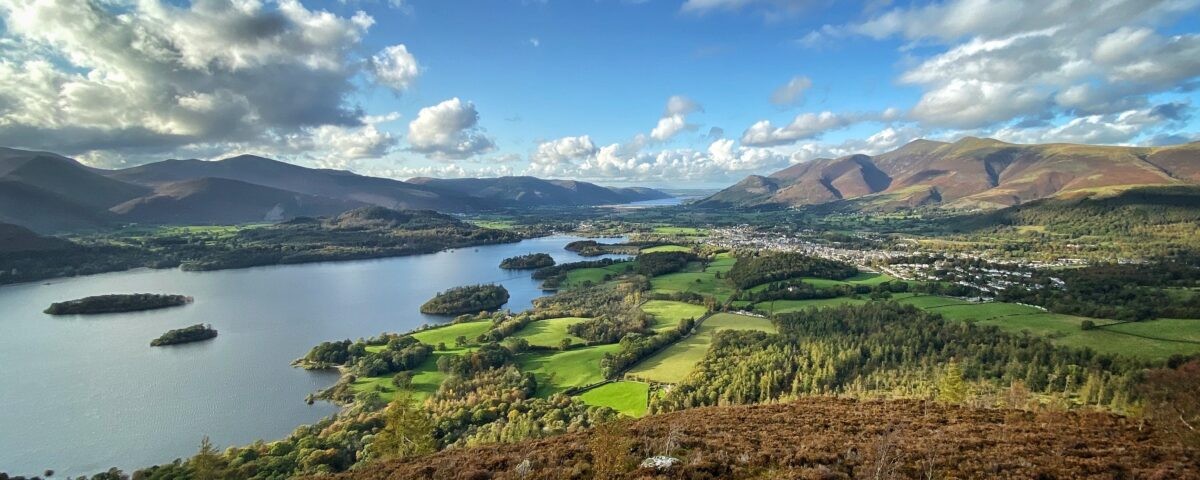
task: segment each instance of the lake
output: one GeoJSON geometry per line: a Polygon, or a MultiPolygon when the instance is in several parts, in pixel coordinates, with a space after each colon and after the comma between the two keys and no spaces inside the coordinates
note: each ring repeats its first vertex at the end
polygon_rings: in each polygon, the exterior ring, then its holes
{"type": "Polygon", "coordinates": [[[432,254],[361,261],[265,267],[209,272],[185,272],[178,270],[139,270],[0,287],[0,473],[31,475],[53,468],[58,476],[90,474],[116,466],[127,471],[192,455],[205,435],[219,447],[283,438],[296,427],[335,413],[338,407],[327,403],[305,404],[306,395],[335,383],[337,372],[313,372],[292,368],[289,364],[320,342],[411,330],[427,323],[445,322],[448,318],[421,314],[417,307],[441,290],[465,284],[501,282],[512,295],[506,309],[524,310],[542,293],[528,271],[508,271],[497,268],[503,257],[546,251],[561,263],[584,259],[562,248],[578,237],[554,236],[507,244],[464,248],[432,254]],[[93,295],[142,292],[183,294],[196,298],[192,305],[156,311],[56,318],[42,313],[50,303],[93,295]],[[215,340],[178,346],[151,348],[148,343],[166,330],[207,322],[220,331],[215,340]]]}

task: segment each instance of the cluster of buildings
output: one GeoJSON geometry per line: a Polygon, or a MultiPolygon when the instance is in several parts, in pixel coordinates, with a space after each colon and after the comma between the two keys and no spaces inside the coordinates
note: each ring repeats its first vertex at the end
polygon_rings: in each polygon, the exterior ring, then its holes
{"type": "MultiPolygon", "coordinates": [[[[1015,285],[1038,288],[1033,282],[1034,273],[1039,270],[1076,266],[1087,263],[1079,259],[1064,259],[1053,261],[1022,261],[1007,259],[986,259],[981,255],[954,252],[942,254],[943,258],[926,263],[904,263],[916,253],[916,242],[906,239],[891,242],[893,248],[853,248],[838,244],[855,242],[831,242],[821,237],[818,232],[802,231],[796,234],[763,231],[747,226],[713,228],[706,242],[724,248],[796,252],[850,263],[866,270],[874,270],[899,279],[909,280],[950,282],[979,289],[987,294],[994,294],[1015,285]],[[986,260],[980,263],[960,260],[986,260]]],[[[880,236],[867,233],[854,233],[853,237],[865,244],[884,245],[890,243],[880,236]]],[[[1050,277],[1051,284],[1060,288],[1065,284],[1060,278],[1050,277]]]]}

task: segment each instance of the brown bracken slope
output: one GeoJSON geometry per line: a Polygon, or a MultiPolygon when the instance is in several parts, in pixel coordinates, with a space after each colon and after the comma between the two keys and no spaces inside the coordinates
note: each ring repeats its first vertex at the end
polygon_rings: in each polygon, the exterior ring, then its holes
{"type": "MultiPolygon", "coordinates": [[[[853,478],[1146,478],[1177,479],[1200,478],[1200,461],[1196,452],[1155,436],[1151,429],[1134,420],[1102,413],[1052,412],[1038,413],[1016,410],[967,408],[920,401],[864,401],[817,397],[786,404],[701,408],[643,418],[629,423],[625,437],[632,441],[626,474],[611,478],[750,479],[853,478]],[[678,448],[670,453],[682,459],[683,464],[664,474],[635,467],[641,459],[661,453],[674,428],[678,448]]],[[[358,480],[441,479],[592,479],[590,433],[578,433],[520,443],[449,450],[419,458],[368,465],[340,478],[358,480]],[[529,459],[527,475],[521,476],[519,465],[529,459]]]]}
{"type": "Polygon", "coordinates": [[[1200,184],[1200,143],[1163,147],[1127,147],[1062,144],[1020,145],[989,139],[967,137],[953,143],[918,140],[893,151],[874,156],[858,155],[799,163],[765,177],[753,175],[699,203],[710,206],[811,205],[846,200],[859,200],[860,205],[887,208],[934,205],[962,208],[998,208],[1058,195],[1106,193],[1134,186],[1200,184]]]}

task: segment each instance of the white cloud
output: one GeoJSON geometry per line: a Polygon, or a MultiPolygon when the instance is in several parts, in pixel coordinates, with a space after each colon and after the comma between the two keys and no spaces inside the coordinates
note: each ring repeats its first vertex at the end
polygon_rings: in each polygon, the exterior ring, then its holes
{"type": "Polygon", "coordinates": [[[387,86],[398,92],[403,92],[409,88],[420,73],[420,67],[414,56],[408,51],[405,45],[400,44],[388,47],[384,49],[371,58],[370,65],[377,82],[387,86]]]}
{"type": "Polygon", "coordinates": [[[786,17],[800,12],[818,2],[811,0],[686,0],[681,7],[681,12],[693,14],[702,15],[716,11],[734,11],[749,10],[760,14],[769,19],[776,19],[786,17]]]}
{"type": "Polygon", "coordinates": [[[776,127],[768,120],[758,121],[746,130],[741,137],[741,143],[750,146],[773,146],[791,144],[802,140],[816,138],[829,131],[844,128],[860,120],[857,116],[849,116],[826,111],[817,114],[811,113],[804,113],[797,116],[788,125],[781,127],[776,127]]]}
{"type": "Polygon", "coordinates": [[[928,125],[958,128],[977,128],[1009,120],[1018,116],[1031,114],[1038,111],[1048,103],[1048,94],[1015,84],[992,82],[968,79],[953,79],[938,89],[925,93],[911,112],[912,117],[928,125]]]}
{"type": "Polygon", "coordinates": [[[999,139],[1017,143],[1069,143],[1092,144],[1129,144],[1138,137],[1154,129],[1168,124],[1179,119],[1177,111],[1187,107],[1183,105],[1167,104],[1156,107],[1139,109],[1104,115],[1091,115],[1075,118],[1061,125],[1036,128],[1005,128],[997,131],[992,135],[999,139]]]}
{"type": "Polygon", "coordinates": [[[432,158],[453,159],[461,159],[494,150],[494,141],[484,133],[477,124],[479,116],[473,103],[463,101],[455,97],[438,104],[421,109],[416,118],[409,124],[407,140],[413,151],[423,153],[432,158]]]}
{"type": "Polygon", "coordinates": [[[540,39],[536,37],[530,37],[528,41],[530,45],[536,48],[536,47],[540,47],[541,43],[540,39]]]}
{"type": "Polygon", "coordinates": [[[572,137],[565,137],[540,143],[530,159],[534,166],[554,166],[587,158],[596,154],[598,150],[588,135],[572,137]]]}
{"type": "Polygon", "coordinates": [[[700,105],[687,97],[677,95],[669,98],[664,113],[650,133],[650,138],[661,142],[666,141],[685,130],[694,130],[696,127],[687,123],[687,115],[703,110],[700,105]]]}
{"type": "MultiPolygon", "coordinates": [[[[352,79],[360,73],[365,62],[357,54],[364,36],[375,20],[361,11],[347,17],[305,8],[298,0],[222,2],[198,1],[184,7],[158,0],[141,0],[136,2],[0,0],[0,19],[6,27],[0,63],[0,144],[82,155],[102,149],[118,155],[148,156],[163,152],[209,152],[260,146],[269,151],[305,135],[316,136],[358,132],[362,138],[373,138],[376,146],[389,144],[379,131],[364,126],[362,111],[349,101],[355,89],[352,79]]],[[[363,148],[362,144],[334,142],[349,147],[347,152],[320,152],[351,156],[387,148],[363,148]]],[[[330,151],[336,146],[317,145],[330,151]]]]}
{"type": "Polygon", "coordinates": [[[925,90],[910,116],[931,127],[974,128],[1001,126],[1012,121],[1050,118],[1063,113],[1088,115],[1113,113],[1144,105],[1148,96],[1172,89],[1200,75],[1200,36],[1193,34],[1163,36],[1154,27],[1174,20],[1180,13],[1197,7],[1196,0],[1114,0],[1100,3],[1086,0],[949,0],[917,6],[891,8],[861,23],[821,30],[839,35],[858,34],[878,38],[897,36],[914,42],[906,46],[945,46],[944,50],[919,60],[900,76],[900,83],[919,86],[925,90]]]}
{"type": "Polygon", "coordinates": [[[775,105],[783,106],[796,105],[802,102],[804,94],[812,86],[812,82],[808,77],[802,76],[795,76],[786,83],[775,90],[770,97],[770,102],[775,105]]]}

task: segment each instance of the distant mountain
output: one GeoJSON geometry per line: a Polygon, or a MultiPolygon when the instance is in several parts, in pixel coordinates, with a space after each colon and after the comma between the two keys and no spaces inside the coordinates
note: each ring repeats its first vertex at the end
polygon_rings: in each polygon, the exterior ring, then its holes
{"type": "Polygon", "coordinates": [[[12,224],[0,223],[0,253],[38,251],[49,251],[60,250],[75,247],[70,241],[51,237],[40,236],[27,228],[12,224]]]}
{"type": "Polygon", "coordinates": [[[114,216],[107,211],[108,207],[149,193],[148,188],[110,179],[71,159],[52,153],[0,148],[0,222],[12,223],[43,232],[97,228],[105,226],[112,222],[114,216]]]}
{"type": "Polygon", "coordinates": [[[918,140],[893,151],[875,156],[857,155],[799,163],[765,177],[753,175],[697,204],[712,207],[730,206],[741,207],[771,205],[788,206],[812,205],[851,200],[859,207],[885,209],[931,205],[958,208],[1000,208],[1048,197],[1104,193],[1147,185],[1184,185],[1200,183],[1200,143],[1163,147],[1138,148],[1065,144],[1021,145],[990,139],[968,137],[953,143],[918,140]]]}
{"type": "Polygon", "coordinates": [[[176,224],[229,224],[259,222],[273,222],[301,216],[321,216],[334,215],[364,205],[358,202],[302,194],[225,178],[202,178],[159,185],[152,194],[127,201],[111,208],[112,212],[118,214],[122,221],[145,223],[176,224]]]}
{"type": "Polygon", "coordinates": [[[280,221],[298,217],[333,216],[348,210],[370,205],[397,210],[426,210],[448,212],[470,212],[502,207],[522,207],[548,205],[595,205],[667,198],[667,194],[648,188],[607,188],[584,182],[539,179],[531,177],[448,180],[422,179],[412,182],[365,176],[339,170],[313,169],[246,154],[217,161],[170,160],[119,170],[106,170],[85,166],[76,161],[54,153],[0,148],[0,222],[20,225],[41,233],[103,228],[126,223],[211,224],[280,221]]]}
{"type": "Polygon", "coordinates": [[[112,224],[116,216],[107,210],[80,204],[62,196],[40,188],[17,181],[0,179],[0,222],[16,224],[44,233],[63,231],[103,228],[112,224]]]}
{"type": "Polygon", "coordinates": [[[324,169],[314,169],[251,155],[242,155],[215,161],[191,160],[168,160],[120,170],[101,172],[111,178],[144,186],[155,187],[168,183],[205,178],[224,178],[309,195],[326,197],[396,209],[427,209],[456,212],[478,210],[483,205],[475,200],[396,180],[358,175],[347,171],[324,169]]]}
{"type": "Polygon", "coordinates": [[[586,182],[567,180],[548,180],[527,176],[509,176],[494,178],[439,179],[424,177],[408,179],[409,183],[427,186],[472,197],[516,206],[583,205],[594,205],[617,204],[648,200],[670,198],[670,195],[654,189],[638,187],[626,188],[605,187],[586,182]]]}
{"type": "Polygon", "coordinates": [[[24,151],[0,147],[0,180],[20,182],[58,196],[79,205],[95,208],[106,208],[121,202],[147,194],[150,189],[145,187],[110,179],[83,165],[74,160],[53,153],[24,151]]]}

